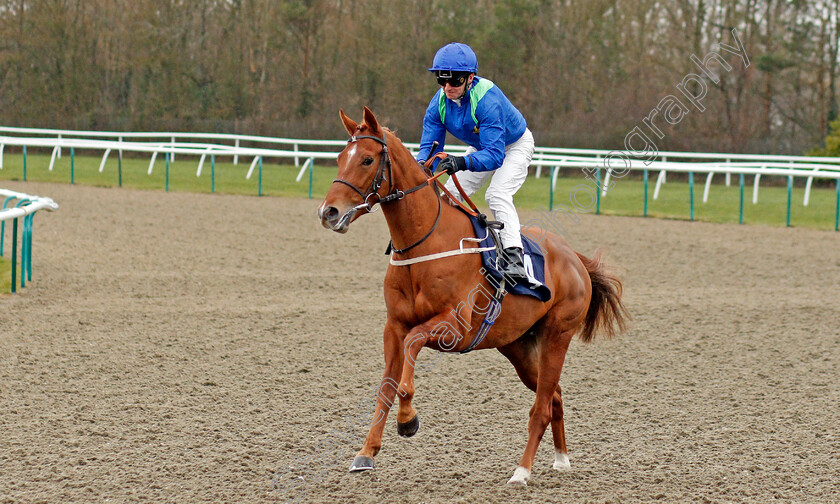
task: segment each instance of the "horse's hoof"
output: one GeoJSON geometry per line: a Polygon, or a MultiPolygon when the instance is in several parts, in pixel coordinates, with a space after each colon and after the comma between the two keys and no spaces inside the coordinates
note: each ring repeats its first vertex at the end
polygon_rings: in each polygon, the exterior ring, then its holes
{"type": "Polygon", "coordinates": [[[364,456],[360,455],[355,457],[349,469],[349,472],[358,472],[372,470],[374,469],[374,460],[372,457],[364,456]]]}
{"type": "Polygon", "coordinates": [[[527,469],[519,465],[516,469],[508,484],[519,486],[526,486],[528,481],[530,477],[531,472],[527,469]]]}
{"type": "Polygon", "coordinates": [[[405,423],[399,422],[397,426],[398,434],[403,437],[411,437],[415,435],[419,429],[420,426],[419,415],[416,414],[414,418],[405,423]]]}
{"type": "Polygon", "coordinates": [[[555,458],[553,466],[553,469],[560,471],[570,470],[570,462],[567,454],[556,450],[555,454],[555,458]]]}

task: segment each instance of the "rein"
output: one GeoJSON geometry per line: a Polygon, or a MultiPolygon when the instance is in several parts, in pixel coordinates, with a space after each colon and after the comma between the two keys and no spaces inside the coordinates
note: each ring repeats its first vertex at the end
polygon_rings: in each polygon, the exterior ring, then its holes
{"type": "MultiPolygon", "coordinates": [[[[461,209],[471,216],[476,217],[480,215],[480,213],[476,206],[463,189],[458,180],[457,175],[453,174],[451,177],[455,185],[464,201],[463,202],[456,198],[446,189],[444,185],[437,180],[445,172],[441,171],[436,175],[430,178],[429,181],[434,180],[440,188],[451,200],[459,205],[461,209]],[[465,205],[465,201],[469,206],[465,205]]],[[[434,160],[435,159],[443,159],[449,155],[441,151],[427,160],[423,166],[429,170],[434,160]]]]}
{"type": "MultiPolygon", "coordinates": [[[[440,196],[438,188],[446,194],[450,200],[456,203],[467,213],[473,216],[481,216],[476,206],[463,189],[455,174],[451,176],[462,198],[469,206],[450,193],[438,179],[446,172],[442,171],[435,175],[430,175],[425,182],[404,191],[397,189],[393,184],[393,175],[392,166],[384,133],[382,138],[370,135],[353,135],[348,140],[348,144],[356,142],[361,139],[373,139],[382,145],[382,150],[380,154],[380,162],[375,176],[367,190],[363,191],[350,182],[339,178],[334,179],[333,183],[338,183],[348,186],[362,197],[363,202],[352,209],[357,210],[365,209],[369,213],[375,212],[375,205],[398,201],[410,194],[428,186],[433,187],[438,195],[438,210],[436,220],[432,227],[424,236],[414,243],[406,247],[399,249],[390,244],[387,253],[391,251],[396,254],[402,254],[416,247],[431,236],[439,224],[442,212],[440,196]],[[385,197],[378,195],[384,181],[388,181],[389,189],[385,197]],[[373,195],[377,196],[376,201],[369,201],[373,195]]],[[[422,167],[431,174],[431,166],[435,159],[441,159],[448,156],[445,152],[440,152],[429,158],[422,167]]]]}

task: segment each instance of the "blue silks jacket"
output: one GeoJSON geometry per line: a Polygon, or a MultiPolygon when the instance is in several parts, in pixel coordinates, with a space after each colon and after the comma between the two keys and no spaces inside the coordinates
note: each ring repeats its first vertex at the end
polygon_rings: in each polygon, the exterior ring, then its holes
{"type": "Polygon", "coordinates": [[[460,140],[476,149],[476,152],[466,156],[467,168],[472,171],[490,171],[500,167],[505,157],[505,147],[519,139],[526,130],[527,124],[522,114],[513,105],[500,89],[487,79],[476,76],[471,88],[460,101],[460,106],[444,96],[442,87],[433,97],[424,116],[422,136],[417,161],[428,160],[430,148],[435,140],[439,143],[438,151],[443,150],[447,131],[460,140]]]}

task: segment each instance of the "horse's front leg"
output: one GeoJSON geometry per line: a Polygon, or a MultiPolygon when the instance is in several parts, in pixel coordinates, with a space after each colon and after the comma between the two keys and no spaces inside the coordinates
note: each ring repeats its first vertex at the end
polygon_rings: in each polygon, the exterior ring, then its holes
{"type": "Polygon", "coordinates": [[[404,363],[402,377],[400,385],[399,408],[397,418],[398,435],[405,437],[411,437],[418,431],[420,426],[418,414],[412,403],[415,391],[414,384],[414,376],[418,354],[430,337],[421,329],[416,328],[409,333],[404,342],[404,363]]]}
{"type": "Polygon", "coordinates": [[[374,458],[381,449],[382,435],[389,410],[393,406],[395,397],[399,388],[397,380],[401,379],[404,360],[403,350],[404,332],[398,330],[396,322],[387,321],[384,332],[384,347],[385,367],[384,374],[377,393],[374,415],[369,431],[363,446],[354,459],[349,472],[370,470],[374,468],[374,458]]]}
{"type": "Polygon", "coordinates": [[[417,360],[419,352],[430,341],[434,341],[441,350],[446,351],[453,350],[457,344],[463,337],[463,327],[459,325],[457,319],[452,315],[453,311],[450,310],[412,329],[407,335],[404,341],[404,362],[402,377],[399,388],[398,433],[404,437],[411,437],[419,430],[420,424],[419,417],[412,403],[415,391],[414,382],[414,375],[417,368],[417,360]]]}
{"type": "Polygon", "coordinates": [[[417,357],[421,348],[430,340],[435,340],[441,350],[452,350],[463,337],[459,329],[455,318],[448,313],[432,319],[414,328],[404,337],[395,328],[397,324],[387,323],[385,333],[385,353],[386,365],[385,374],[380,385],[374,418],[364,445],[355,458],[350,468],[351,472],[374,469],[374,458],[381,448],[381,439],[388,412],[393,405],[395,398],[399,393],[398,430],[402,436],[413,435],[420,426],[416,411],[411,404],[414,394],[414,374],[417,357]],[[394,379],[395,375],[400,377],[399,383],[394,379]]]}

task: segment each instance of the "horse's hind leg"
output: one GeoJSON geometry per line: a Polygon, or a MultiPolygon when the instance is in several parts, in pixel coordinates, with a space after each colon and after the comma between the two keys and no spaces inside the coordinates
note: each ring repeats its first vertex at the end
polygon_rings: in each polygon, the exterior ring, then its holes
{"type": "Polygon", "coordinates": [[[500,350],[512,363],[524,384],[536,392],[535,402],[530,412],[528,442],[521,461],[509,483],[523,485],[527,484],[537,449],[544,433],[550,423],[552,427],[555,450],[555,469],[568,468],[563,420],[562,399],[558,382],[568,346],[575,331],[566,331],[560,334],[543,329],[537,337],[527,335],[500,350]]]}
{"type": "MultiPolygon", "coordinates": [[[[533,332],[500,349],[503,354],[510,360],[517,372],[522,382],[532,391],[536,391],[538,376],[538,355],[536,339],[533,332]]],[[[565,436],[562,396],[561,386],[558,384],[551,403],[551,424],[555,454],[553,468],[557,470],[565,470],[570,468],[565,436]]]]}
{"type": "Polygon", "coordinates": [[[560,471],[569,469],[570,467],[566,443],[563,413],[562,394],[560,385],[558,383],[552,402],[552,414],[551,425],[555,450],[555,455],[553,468],[560,471]]]}

